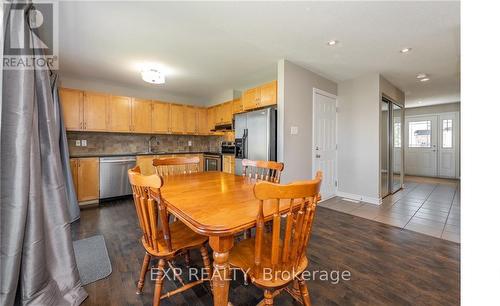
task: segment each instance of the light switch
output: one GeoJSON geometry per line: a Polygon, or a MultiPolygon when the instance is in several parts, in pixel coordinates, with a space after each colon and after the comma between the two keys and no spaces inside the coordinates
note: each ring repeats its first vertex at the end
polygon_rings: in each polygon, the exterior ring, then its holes
{"type": "Polygon", "coordinates": [[[87,145],[87,141],[85,140],[81,140],[81,145],[84,147],[88,146],[87,145]]]}
{"type": "Polygon", "coordinates": [[[81,144],[80,140],[76,140],[75,146],[76,145],[77,147],[81,146],[81,144]]]}
{"type": "Polygon", "coordinates": [[[192,146],[192,141],[188,141],[188,146],[192,146]]]}
{"type": "Polygon", "coordinates": [[[297,135],[298,133],[298,127],[296,126],[291,126],[290,130],[290,134],[293,135],[297,135]]]}

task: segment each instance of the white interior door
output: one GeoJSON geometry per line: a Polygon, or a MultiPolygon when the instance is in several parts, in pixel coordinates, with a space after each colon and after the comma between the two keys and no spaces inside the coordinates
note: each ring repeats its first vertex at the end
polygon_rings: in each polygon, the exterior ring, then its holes
{"type": "Polygon", "coordinates": [[[336,191],[335,181],[336,173],[335,161],[336,157],[336,97],[325,92],[315,89],[313,92],[313,146],[312,150],[313,166],[313,176],[318,171],[323,171],[323,180],[321,186],[321,195],[323,200],[333,197],[336,191]]]}
{"type": "Polygon", "coordinates": [[[427,176],[434,177],[438,175],[437,165],[438,137],[438,116],[433,115],[431,116],[422,116],[408,117],[406,120],[406,132],[405,145],[407,150],[405,159],[406,173],[410,175],[427,176]]]}
{"type": "Polygon", "coordinates": [[[459,144],[458,141],[458,113],[445,113],[439,115],[439,136],[438,159],[438,174],[440,177],[455,178],[457,177],[457,163],[458,165],[457,153],[459,144]]]}

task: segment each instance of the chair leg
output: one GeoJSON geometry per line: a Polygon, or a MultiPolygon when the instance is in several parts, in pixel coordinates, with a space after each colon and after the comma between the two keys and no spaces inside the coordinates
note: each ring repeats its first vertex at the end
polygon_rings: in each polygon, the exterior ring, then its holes
{"type": "Polygon", "coordinates": [[[209,258],[207,249],[205,245],[202,245],[200,248],[201,255],[203,260],[204,267],[207,273],[209,281],[210,287],[213,291],[212,284],[212,274],[210,260],[209,258]]]}
{"type": "Polygon", "coordinates": [[[160,259],[158,265],[158,270],[157,277],[155,281],[155,285],[153,302],[153,306],[159,306],[163,282],[164,274],[165,261],[164,259],[160,259]]]}
{"type": "Polygon", "coordinates": [[[273,305],[273,297],[274,299],[273,292],[270,290],[265,290],[264,293],[264,305],[273,305]]]}
{"type": "Polygon", "coordinates": [[[311,304],[310,298],[307,286],[305,281],[303,278],[299,278],[298,283],[299,281],[299,286],[303,302],[304,305],[306,306],[310,306],[311,304]]]}
{"type": "Polygon", "coordinates": [[[136,294],[142,294],[143,289],[144,285],[145,276],[147,272],[149,265],[151,257],[147,252],[144,257],[143,262],[140,273],[139,282],[138,280],[136,294]]]}

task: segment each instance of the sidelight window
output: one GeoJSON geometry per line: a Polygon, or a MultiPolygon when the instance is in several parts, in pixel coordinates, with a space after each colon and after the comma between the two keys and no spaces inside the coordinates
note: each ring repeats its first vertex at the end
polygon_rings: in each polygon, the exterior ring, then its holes
{"type": "Polygon", "coordinates": [[[452,148],[453,145],[452,142],[453,129],[452,124],[452,119],[446,119],[442,120],[442,147],[445,148],[452,148]]]}

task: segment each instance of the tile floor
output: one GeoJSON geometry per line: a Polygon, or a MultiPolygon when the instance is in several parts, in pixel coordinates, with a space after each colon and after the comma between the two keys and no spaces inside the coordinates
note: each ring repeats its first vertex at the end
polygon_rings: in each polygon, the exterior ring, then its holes
{"type": "Polygon", "coordinates": [[[337,197],[322,202],[318,205],[353,215],[428,235],[460,243],[460,188],[459,181],[455,180],[415,177],[405,177],[405,188],[393,195],[386,197],[381,205],[375,205],[362,202],[356,203],[337,197]]]}

